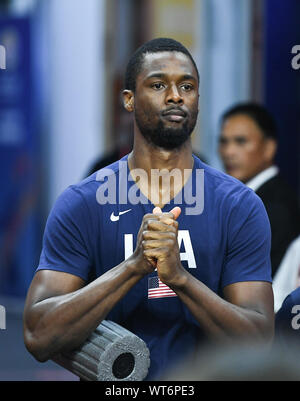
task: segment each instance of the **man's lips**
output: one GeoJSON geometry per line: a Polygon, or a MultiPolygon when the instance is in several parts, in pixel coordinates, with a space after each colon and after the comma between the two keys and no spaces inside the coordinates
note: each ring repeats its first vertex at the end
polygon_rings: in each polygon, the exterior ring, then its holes
{"type": "Polygon", "coordinates": [[[168,110],[167,110],[162,113],[163,117],[164,117],[170,121],[177,122],[179,122],[183,120],[187,115],[188,114],[184,111],[180,109],[170,109],[168,110]]]}

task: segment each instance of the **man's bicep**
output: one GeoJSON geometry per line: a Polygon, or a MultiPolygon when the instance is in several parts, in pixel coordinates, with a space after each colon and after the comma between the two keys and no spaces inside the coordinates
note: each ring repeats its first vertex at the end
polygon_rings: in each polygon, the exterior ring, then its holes
{"type": "Polygon", "coordinates": [[[267,317],[273,318],[274,311],[273,298],[273,291],[271,282],[259,281],[246,281],[244,282],[237,282],[224,287],[223,291],[224,297],[227,301],[235,305],[251,310],[255,311],[262,314],[267,317]]]}
{"type": "Polygon", "coordinates": [[[25,312],[29,308],[35,304],[43,300],[73,292],[81,288],[85,285],[85,281],[81,278],[75,275],[59,271],[49,270],[38,270],[35,275],[30,286],[27,296],[25,308],[25,312]]]}

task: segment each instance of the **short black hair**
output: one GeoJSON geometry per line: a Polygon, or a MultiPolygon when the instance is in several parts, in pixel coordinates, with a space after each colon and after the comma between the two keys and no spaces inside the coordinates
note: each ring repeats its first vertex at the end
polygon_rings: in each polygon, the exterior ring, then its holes
{"type": "Polygon", "coordinates": [[[231,117],[242,114],[250,118],[256,123],[263,133],[264,137],[273,139],[277,141],[277,128],[275,120],[269,111],[265,107],[260,104],[253,102],[248,102],[246,103],[240,103],[227,110],[221,117],[221,125],[224,125],[225,120],[231,117]]]}
{"type": "Polygon", "coordinates": [[[127,65],[125,76],[125,80],[124,84],[126,89],[135,92],[136,86],[136,79],[139,73],[141,72],[145,54],[150,53],[155,53],[159,52],[168,51],[180,52],[188,56],[191,60],[196,70],[197,74],[198,82],[199,80],[199,74],[197,66],[192,56],[186,47],[185,47],[179,42],[173,39],[169,38],[157,38],[147,42],[138,48],[134,53],[130,59],[127,65]]]}

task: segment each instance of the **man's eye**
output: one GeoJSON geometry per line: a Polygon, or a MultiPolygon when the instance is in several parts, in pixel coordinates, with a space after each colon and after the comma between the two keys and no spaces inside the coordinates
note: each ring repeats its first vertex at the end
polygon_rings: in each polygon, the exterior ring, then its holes
{"type": "Polygon", "coordinates": [[[184,84],[180,87],[185,91],[189,91],[192,90],[193,86],[190,84],[184,84]]]}
{"type": "Polygon", "coordinates": [[[239,137],[235,139],[235,142],[239,145],[243,145],[247,143],[247,142],[246,138],[240,137],[239,137]]]}
{"type": "Polygon", "coordinates": [[[154,89],[157,90],[163,89],[164,88],[164,84],[160,82],[156,83],[154,83],[150,86],[154,89]]]}

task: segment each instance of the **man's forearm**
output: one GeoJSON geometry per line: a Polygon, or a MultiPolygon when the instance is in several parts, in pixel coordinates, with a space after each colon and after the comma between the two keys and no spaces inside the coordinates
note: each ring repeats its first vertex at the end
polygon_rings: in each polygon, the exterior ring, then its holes
{"type": "Polygon", "coordinates": [[[123,298],[126,294],[142,277],[138,275],[131,269],[130,262],[125,261],[104,274],[91,283],[82,288],[70,293],[48,298],[35,303],[25,314],[25,342],[30,352],[40,361],[44,361],[50,358],[56,353],[74,348],[84,342],[89,335],[101,322],[118,301],[123,298]]]}
{"type": "Polygon", "coordinates": [[[267,317],[258,311],[249,309],[250,308],[235,305],[225,300],[208,288],[208,287],[185,270],[180,280],[170,286],[189,309],[193,315],[210,338],[216,340],[224,340],[248,338],[252,340],[271,340],[273,333],[273,327],[267,317]]]}

